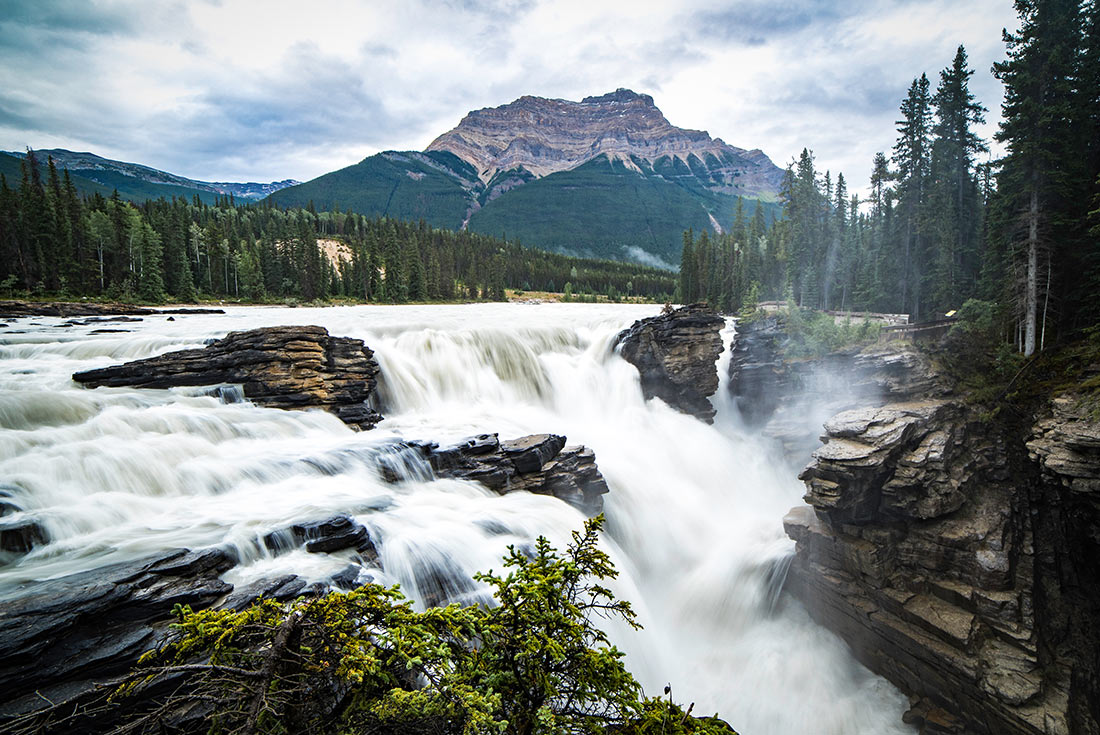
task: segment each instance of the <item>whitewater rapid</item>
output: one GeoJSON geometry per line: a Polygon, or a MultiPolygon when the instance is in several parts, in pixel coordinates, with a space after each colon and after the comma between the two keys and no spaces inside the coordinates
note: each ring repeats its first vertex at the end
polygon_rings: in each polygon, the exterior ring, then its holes
{"type": "MultiPolygon", "coordinates": [[[[606,545],[621,573],[614,590],[633,603],[644,631],[610,631],[648,693],[659,694],[670,683],[676,700],[695,703],[695,714],[718,713],[744,735],[873,735],[914,732],[900,722],[908,703],[897,690],[856,663],[842,642],[812,622],[798,603],[777,593],[794,545],[782,531],[781,517],[802,498],[797,474],[765,440],[744,430],[720,387],[714,427],[642,397],[637,371],[612,350],[616,334],[635,320],[658,312],[654,306],[557,304],[484,304],[480,305],[303,309],[230,307],[224,315],[157,316],[130,323],[61,327],[62,318],[21,318],[0,329],[0,489],[47,529],[51,542],[0,569],[0,606],[26,582],[83,571],[177,547],[232,546],[241,562],[223,576],[233,584],[286,573],[321,582],[345,567],[353,554],[272,553],[259,539],[296,521],[347,513],[367,527],[380,549],[379,565],[361,574],[385,584],[398,583],[416,601],[441,591],[460,603],[481,599],[486,592],[469,581],[474,572],[500,568],[505,547],[545,535],[561,548],[584,520],[578,511],[556,499],[519,492],[500,497],[476,484],[416,475],[394,486],[379,479],[378,463],[400,461],[392,449],[397,438],[450,442],[477,433],[498,432],[502,439],[548,431],[592,448],[608,484],[606,545]],[[283,411],[221,401],[201,388],[154,390],[79,387],[69,379],[73,372],[197,346],[232,331],[267,325],[323,325],[334,335],[361,338],[374,350],[382,371],[379,401],[385,419],[373,432],[355,433],[328,413],[283,411]],[[104,327],[131,329],[125,333],[90,333],[104,327]]],[[[733,326],[726,329],[719,373],[724,375],[733,326]]]]}

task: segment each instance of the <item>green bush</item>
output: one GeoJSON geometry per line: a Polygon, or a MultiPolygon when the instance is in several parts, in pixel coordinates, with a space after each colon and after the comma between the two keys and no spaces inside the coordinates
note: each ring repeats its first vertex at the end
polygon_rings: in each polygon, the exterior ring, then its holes
{"type": "Polygon", "coordinates": [[[157,733],[193,701],[216,703],[190,731],[212,733],[410,733],[524,735],[571,733],[732,733],[730,727],[716,718],[695,719],[668,700],[643,699],[641,689],[596,621],[615,618],[638,628],[633,610],[599,582],[617,576],[609,558],[596,545],[603,516],[590,520],[562,554],[540,536],[529,553],[510,547],[504,562],[509,571],[503,576],[491,572],[477,576],[494,590],[496,606],[451,606],[417,612],[398,590],[369,584],[353,591],[283,604],[266,599],[241,612],[177,608],[177,636],[165,647],[145,654],[128,682],[113,693],[116,704],[136,703],[124,726],[127,732],[157,733]],[[145,696],[161,677],[184,677],[185,684],[164,700],[145,696]]]}
{"type": "Polygon", "coordinates": [[[876,341],[881,331],[881,323],[865,319],[853,322],[850,318],[838,324],[833,316],[826,313],[800,308],[790,304],[784,315],[785,330],[788,338],[784,348],[784,354],[790,358],[815,358],[846,347],[876,341]]]}

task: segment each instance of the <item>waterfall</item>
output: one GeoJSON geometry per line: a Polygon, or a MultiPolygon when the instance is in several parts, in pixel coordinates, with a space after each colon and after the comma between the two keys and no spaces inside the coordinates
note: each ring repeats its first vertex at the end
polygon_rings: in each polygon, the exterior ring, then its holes
{"type": "Polygon", "coordinates": [[[231,549],[240,563],[223,576],[233,584],[289,573],[320,582],[353,564],[367,563],[357,579],[399,584],[419,605],[484,600],[485,590],[470,579],[476,571],[500,570],[506,546],[530,544],[540,533],[562,548],[584,521],[577,509],[550,497],[515,492],[501,497],[472,482],[434,479],[399,440],[453,441],[474,434],[497,432],[504,439],[544,431],[590,447],[609,485],[605,545],[620,572],[614,592],[632,602],[645,629],[609,631],[649,694],[659,694],[668,682],[678,700],[695,702],[695,714],[719,713],[745,735],[912,733],[900,720],[908,702],[897,690],[856,663],[841,641],[812,622],[798,603],[779,594],[794,545],[782,532],[781,517],[801,500],[803,487],[776,449],[742,427],[720,388],[713,427],[642,396],[637,371],[613,351],[615,335],[636,319],[657,313],[656,306],[483,304],[458,306],[345,307],[321,309],[229,308],[226,313],[127,323],[130,333],[90,334],[92,326],[59,327],[63,319],[27,318],[0,330],[0,483],[20,513],[40,521],[51,541],[0,570],[0,600],[17,595],[20,584],[130,560],[167,548],[220,545],[231,549]],[[330,414],[259,408],[230,390],[81,388],[68,378],[74,372],[201,345],[230,331],[279,324],[319,324],[335,335],[363,338],[383,369],[378,398],[385,420],[372,432],[355,433],[330,414]],[[326,555],[271,550],[262,538],[294,523],[337,515],[346,514],[367,527],[378,548],[379,560],[362,559],[353,549],[326,555]],[[394,484],[381,479],[381,466],[404,479],[394,484]]]}

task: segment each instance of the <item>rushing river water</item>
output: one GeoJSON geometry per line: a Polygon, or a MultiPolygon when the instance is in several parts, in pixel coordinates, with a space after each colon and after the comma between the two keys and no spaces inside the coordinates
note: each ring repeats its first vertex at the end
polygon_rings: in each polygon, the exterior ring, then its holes
{"type": "MultiPolygon", "coordinates": [[[[578,511],[556,499],[517,492],[501,497],[469,482],[416,480],[393,486],[378,479],[377,466],[395,437],[446,442],[477,433],[498,432],[502,439],[548,431],[592,448],[608,484],[606,545],[621,573],[614,590],[634,604],[644,631],[612,630],[632,669],[652,695],[671,682],[675,698],[705,714],[717,711],[744,735],[871,735],[910,732],[900,721],[907,702],[899,692],[858,665],[837,638],[814,624],[797,602],[779,597],[777,583],[793,550],[780,519],[804,492],[796,474],[766,442],[744,431],[720,387],[714,427],[642,397],[637,371],[612,351],[614,336],[637,319],[657,313],[655,306],[493,305],[305,309],[232,308],[224,315],[156,316],[135,323],[61,327],[62,318],[23,318],[0,330],[0,481],[47,530],[52,542],[0,570],[0,600],[15,594],[20,583],[82,571],[175,547],[234,546],[242,562],[224,576],[233,584],[288,572],[321,581],[345,567],[351,554],[270,553],[258,539],[290,522],[351,513],[378,541],[381,569],[368,570],[381,583],[399,582],[410,597],[424,599],[419,585],[443,572],[461,581],[479,570],[500,569],[504,548],[544,534],[561,548],[584,521],[578,511]],[[81,388],[69,379],[73,372],[191,347],[234,330],[282,324],[319,324],[335,335],[361,338],[374,350],[382,369],[381,407],[387,419],[371,432],[355,433],[328,413],[283,411],[221,401],[196,388],[165,390],[81,388]],[[127,328],[132,332],[90,334],[97,327],[127,328]]],[[[458,601],[477,599],[484,591],[459,583],[451,590],[458,601]]],[[[724,374],[732,328],[719,366],[724,374]]]]}

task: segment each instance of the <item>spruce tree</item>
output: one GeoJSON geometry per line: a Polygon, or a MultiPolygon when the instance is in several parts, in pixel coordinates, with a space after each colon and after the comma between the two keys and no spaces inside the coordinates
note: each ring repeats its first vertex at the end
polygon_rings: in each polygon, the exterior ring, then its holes
{"type": "Polygon", "coordinates": [[[927,247],[923,219],[929,176],[931,145],[931,99],[927,75],[923,74],[912,82],[907,95],[900,108],[902,119],[896,122],[899,136],[895,144],[893,160],[897,170],[898,184],[898,216],[895,253],[901,264],[899,281],[896,285],[900,292],[899,309],[920,319],[924,310],[922,288],[927,247]]]}
{"type": "Polygon", "coordinates": [[[1021,274],[1018,285],[1013,284],[1021,333],[1020,348],[1027,357],[1042,347],[1051,292],[1050,283],[1063,274],[1052,245],[1065,228],[1060,216],[1065,212],[1070,183],[1080,172],[1077,166],[1079,155],[1072,150],[1073,94],[1080,26],[1079,4],[1074,0],[1016,0],[1015,5],[1022,22],[1018,34],[1004,33],[1009,58],[993,66],[995,75],[1006,85],[1002,111],[1003,121],[996,137],[1009,149],[997,181],[1002,218],[996,227],[1015,270],[1021,274]]]}

